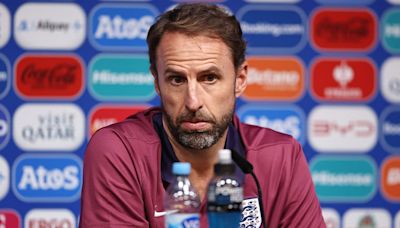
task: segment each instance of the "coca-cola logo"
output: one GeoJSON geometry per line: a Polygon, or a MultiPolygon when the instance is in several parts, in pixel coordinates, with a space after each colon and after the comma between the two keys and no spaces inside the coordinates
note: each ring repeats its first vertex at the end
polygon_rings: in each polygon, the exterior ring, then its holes
{"type": "Polygon", "coordinates": [[[15,83],[16,89],[20,94],[22,96],[26,98],[41,98],[45,99],[51,97],[52,99],[57,98],[69,98],[78,96],[83,88],[83,77],[84,73],[81,61],[76,56],[38,56],[28,55],[19,59],[16,65],[16,78],[15,83]]]}
{"type": "Polygon", "coordinates": [[[318,48],[337,51],[338,50],[351,50],[362,51],[370,49],[375,44],[377,37],[377,24],[375,16],[369,10],[338,8],[330,8],[328,9],[320,9],[315,12],[312,18],[311,29],[311,35],[313,42],[318,48]]]}

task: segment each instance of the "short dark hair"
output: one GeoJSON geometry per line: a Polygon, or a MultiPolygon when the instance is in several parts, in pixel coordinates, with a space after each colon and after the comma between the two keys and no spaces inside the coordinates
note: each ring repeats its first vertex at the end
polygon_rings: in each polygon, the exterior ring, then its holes
{"type": "Polygon", "coordinates": [[[150,28],[147,37],[147,42],[149,50],[149,57],[152,70],[156,73],[156,50],[164,33],[169,32],[178,32],[190,36],[204,35],[205,36],[222,40],[230,49],[235,70],[244,62],[245,58],[246,43],[243,38],[240,24],[234,16],[229,14],[226,10],[216,5],[200,3],[187,4],[181,4],[159,16],[156,22],[150,28]]]}

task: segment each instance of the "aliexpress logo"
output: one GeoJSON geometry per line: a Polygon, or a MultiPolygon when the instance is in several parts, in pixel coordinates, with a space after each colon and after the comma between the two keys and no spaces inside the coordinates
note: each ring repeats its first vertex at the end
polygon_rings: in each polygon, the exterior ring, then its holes
{"type": "Polygon", "coordinates": [[[349,50],[354,51],[367,51],[373,47],[377,39],[377,22],[376,18],[371,11],[364,9],[338,8],[324,8],[316,10],[311,19],[311,35],[313,43],[316,47],[324,50],[337,51],[345,51],[349,50]]]}
{"type": "Polygon", "coordinates": [[[28,99],[70,99],[78,97],[84,88],[84,71],[82,62],[77,56],[71,55],[26,55],[18,59],[15,68],[15,87],[21,96],[28,99]]]}
{"type": "Polygon", "coordinates": [[[348,58],[319,58],[311,65],[311,90],[313,95],[318,99],[326,101],[353,101],[355,102],[366,101],[372,98],[376,93],[377,75],[375,66],[369,59],[363,58],[358,59],[348,58]]]}
{"type": "Polygon", "coordinates": [[[123,120],[130,116],[149,107],[144,105],[138,106],[134,106],[112,105],[101,105],[97,106],[91,111],[89,119],[89,137],[95,133],[98,129],[123,120]]]}
{"type": "Polygon", "coordinates": [[[400,156],[393,156],[385,161],[382,166],[381,173],[381,190],[384,196],[390,200],[399,201],[400,201],[400,156]]]}
{"type": "Polygon", "coordinates": [[[252,57],[248,59],[249,66],[248,71],[248,86],[244,93],[244,97],[250,100],[295,100],[300,98],[303,93],[304,87],[304,68],[302,63],[298,59],[290,57],[252,57]]]}

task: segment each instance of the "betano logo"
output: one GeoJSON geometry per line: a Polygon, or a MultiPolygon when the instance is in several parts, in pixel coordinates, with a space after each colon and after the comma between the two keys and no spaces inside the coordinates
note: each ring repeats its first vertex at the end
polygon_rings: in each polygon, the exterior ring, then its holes
{"type": "Polygon", "coordinates": [[[371,11],[366,9],[346,8],[320,8],[314,12],[311,18],[311,39],[313,44],[318,48],[327,51],[367,51],[373,48],[377,39],[377,21],[376,17],[371,11]]]}
{"type": "Polygon", "coordinates": [[[315,157],[314,157],[310,163],[310,168],[318,199],[322,202],[344,202],[348,203],[353,202],[365,202],[371,199],[375,194],[377,186],[377,174],[375,162],[370,157],[364,156],[326,156],[320,155],[315,157]]]}
{"type": "Polygon", "coordinates": [[[306,43],[307,28],[306,17],[304,12],[299,8],[291,6],[280,7],[266,6],[261,6],[247,5],[237,11],[237,18],[239,19],[243,32],[243,33],[248,45],[248,51],[256,53],[269,53],[273,52],[286,53],[292,53],[301,50],[306,43]]]}
{"type": "Polygon", "coordinates": [[[350,228],[350,227],[369,228],[390,228],[392,227],[390,214],[387,210],[379,208],[352,208],[345,212],[343,219],[343,227],[350,228]]]}
{"type": "Polygon", "coordinates": [[[83,111],[77,106],[73,104],[31,104],[27,103],[20,106],[15,112],[13,120],[13,137],[17,146],[26,151],[73,151],[79,148],[83,143],[85,136],[85,117],[83,111]]]}
{"type": "Polygon", "coordinates": [[[82,8],[78,5],[74,3],[25,3],[18,8],[15,14],[14,29],[14,36],[17,43],[22,47],[26,49],[32,49],[37,50],[41,49],[56,50],[73,50],[79,47],[83,42],[85,38],[86,24],[86,17],[82,8]]]}
{"type": "Polygon", "coordinates": [[[76,228],[76,220],[74,214],[69,210],[65,209],[51,208],[46,209],[32,209],[26,214],[24,223],[25,225],[24,227],[40,227],[69,228],[76,228]]]}
{"type": "Polygon", "coordinates": [[[383,194],[387,199],[399,202],[400,200],[400,156],[394,156],[387,158],[383,163],[381,169],[381,191],[383,194]]]}
{"type": "Polygon", "coordinates": [[[400,75],[398,70],[400,63],[400,57],[391,57],[387,59],[386,59],[381,68],[381,73],[380,75],[381,79],[381,83],[380,83],[383,96],[387,101],[394,103],[400,103],[400,75]]]}
{"type": "Polygon", "coordinates": [[[154,88],[154,79],[149,70],[149,62],[147,56],[133,55],[98,55],[90,62],[89,71],[89,91],[96,99],[109,101],[112,100],[125,100],[148,101],[155,97],[156,94],[154,88]]]}
{"type": "Polygon", "coordinates": [[[327,228],[339,228],[341,223],[339,214],[338,213],[335,209],[331,208],[322,208],[322,213],[324,220],[325,223],[327,228]]]}
{"type": "Polygon", "coordinates": [[[10,181],[10,171],[8,163],[1,155],[0,157],[0,201],[6,196],[9,191],[10,181]]]}
{"type": "Polygon", "coordinates": [[[4,148],[7,144],[9,140],[10,136],[10,124],[11,118],[10,120],[10,115],[6,108],[0,104],[0,150],[4,148]]]}
{"type": "Polygon", "coordinates": [[[7,57],[1,54],[0,55],[0,99],[6,96],[10,88],[10,83],[11,79],[10,72],[10,65],[8,60],[7,57]]]}
{"type": "Polygon", "coordinates": [[[380,126],[380,133],[381,139],[380,141],[385,150],[395,153],[400,154],[400,107],[394,106],[390,106],[384,110],[381,115],[380,120],[381,125],[380,126]]]}
{"type": "Polygon", "coordinates": [[[308,135],[310,143],[317,152],[325,152],[346,153],[351,152],[366,153],[374,147],[377,141],[378,133],[378,123],[376,115],[370,107],[366,106],[344,106],[334,105],[330,106],[326,105],[322,105],[314,108],[309,114],[308,127],[308,135]]]}
{"type": "Polygon", "coordinates": [[[370,100],[376,93],[377,81],[377,73],[375,65],[373,64],[371,60],[364,58],[319,58],[311,65],[311,92],[317,99],[325,101],[343,101],[358,102],[370,100]]]}
{"type": "Polygon", "coordinates": [[[251,100],[296,100],[300,98],[304,90],[304,83],[305,79],[304,72],[304,66],[298,59],[290,57],[250,57],[248,60],[248,74],[247,87],[243,95],[246,99],[251,100]]]}
{"type": "Polygon", "coordinates": [[[292,136],[301,143],[304,143],[305,139],[305,120],[304,113],[298,108],[294,106],[282,106],[264,107],[252,105],[245,105],[238,109],[237,113],[241,121],[248,124],[255,125],[263,127],[267,127],[280,132],[288,134],[292,136]]]}
{"type": "Polygon", "coordinates": [[[23,98],[30,99],[73,99],[80,95],[84,87],[84,71],[82,61],[76,55],[35,55],[31,54],[23,56],[17,60],[15,70],[15,88],[23,98]]]}
{"type": "Polygon", "coordinates": [[[159,14],[157,9],[150,5],[144,4],[101,4],[92,10],[90,15],[89,32],[89,39],[96,48],[103,50],[147,50],[146,39],[147,33],[150,27],[155,22],[155,17],[159,14]]]}
{"type": "Polygon", "coordinates": [[[21,201],[28,202],[73,202],[79,198],[82,184],[82,164],[80,158],[75,155],[50,155],[38,154],[34,155],[24,154],[17,158],[13,166],[12,174],[13,176],[12,180],[13,180],[12,186],[14,193],[21,201]]]}
{"type": "Polygon", "coordinates": [[[9,41],[11,28],[11,18],[10,13],[6,6],[4,4],[0,3],[0,48],[4,47],[7,43],[9,41]]]}
{"type": "Polygon", "coordinates": [[[21,226],[21,222],[20,215],[15,210],[11,209],[0,209],[0,228],[20,228],[21,226]]]}
{"type": "Polygon", "coordinates": [[[128,117],[140,111],[145,110],[149,106],[142,105],[138,105],[134,106],[130,105],[99,105],[92,109],[89,116],[89,136],[93,135],[97,130],[101,128],[117,122],[122,121],[128,117]]]}
{"type": "Polygon", "coordinates": [[[382,16],[381,33],[383,46],[390,52],[395,53],[400,53],[400,10],[398,9],[391,9],[384,13],[383,18],[382,16]]]}

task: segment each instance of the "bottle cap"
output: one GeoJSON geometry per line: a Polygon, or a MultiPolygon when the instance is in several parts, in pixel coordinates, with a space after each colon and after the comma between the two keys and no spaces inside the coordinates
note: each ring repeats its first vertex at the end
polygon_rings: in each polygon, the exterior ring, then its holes
{"type": "Polygon", "coordinates": [[[222,164],[231,164],[232,162],[231,154],[231,150],[227,149],[222,149],[220,150],[219,151],[219,163],[222,164]]]}
{"type": "Polygon", "coordinates": [[[173,174],[178,175],[189,175],[191,170],[191,164],[187,162],[174,162],[173,165],[172,170],[173,174]]]}

